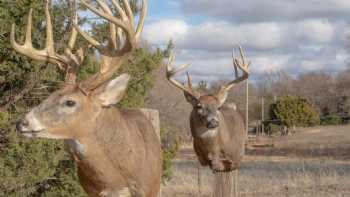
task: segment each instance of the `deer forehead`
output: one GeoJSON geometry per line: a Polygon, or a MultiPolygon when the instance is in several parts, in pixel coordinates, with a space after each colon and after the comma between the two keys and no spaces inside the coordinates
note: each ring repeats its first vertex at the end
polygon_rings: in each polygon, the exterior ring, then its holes
{"type": "Polygon", "coordinates": [[[199,99],[199,103],[202,104],[208,105],[212,105],[214,106],[219,105],[219,101],[218,100],[215,96],[209,95],[203,95],[205,96],[201,96],[199,99]]]}
{"type": "Polygon", "coordinates": [[[49,121],[53,118],[59,118],[56,116],[61,116],[65,114],[71,114],[75,113],[79,111],[82,111],[92,105],[88,105],[89,101],[87,97],[78,91],[74,90],[70,91],[64,91],[60,90],[56,92],[55,92],[38,106],[37,107],[33,109],[33,111],[36,115],[44,120],[48,120],[49,121]],[[74,101],[76,104],[76,106],[70,108],[64,105],[66,101],[74,101]]]}

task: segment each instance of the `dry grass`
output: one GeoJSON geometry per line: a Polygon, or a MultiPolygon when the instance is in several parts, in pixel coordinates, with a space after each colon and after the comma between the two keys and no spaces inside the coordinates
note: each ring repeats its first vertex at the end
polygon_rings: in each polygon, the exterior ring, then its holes
{"type": "MultiPolygon", "coordinates": [[[[264,148],[261,150],[250,150],[240,170],[239,180],[239,192],[241,197],[266,197],[270,196],[279,197],[350,197],[350,151],[345,151],[350,149],[350,126],[345,127],[333,127],[319,128],[319,132],[310,132],[309,130],[291,137],[275,139],[276,148],[264,148]]],[[[198,176],[197,171],[198,163],[189,148],[181,151],[180,157],[174,161],[174,177],[162,189],[163,197],[176,197],[211,196],[213,176],[209,170],[201,168],[202,182],[201,188],[198,187],[198,176]],[[201,193],[199,196],[199,189],[201,193]]]]}

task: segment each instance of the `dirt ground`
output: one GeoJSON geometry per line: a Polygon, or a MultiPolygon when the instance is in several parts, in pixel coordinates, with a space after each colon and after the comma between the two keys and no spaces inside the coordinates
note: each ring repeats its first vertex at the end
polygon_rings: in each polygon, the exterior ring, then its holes
{"type": "MultiPolygon", "coordinates": [[[[350,126],[342,126],[340,127],[324,127],[303,129],[296,134],[292,136],[267,139],[272,146],[249,146],[246,152],[247,154],[239,171],[238,186],[239,196],[244,197],[266,197],[270,196],[279,197],[350,197],[350,126]]],[[[162,189],[162,197],[174,197],[211,196],[213,181],[213,175],[208,169],[200,167],[196,159],[191,147],[183,147],[174,162],[173,178],[165,184],[162,189]],[[198,183],[198,176],[200,173],[200,186],[198,183]]]]}

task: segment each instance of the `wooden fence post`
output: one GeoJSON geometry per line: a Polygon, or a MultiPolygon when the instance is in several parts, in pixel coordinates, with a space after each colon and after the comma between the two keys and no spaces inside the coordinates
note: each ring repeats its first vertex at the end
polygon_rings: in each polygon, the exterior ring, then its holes
{"type": "MultiPolygon", "coordinates": [[[[149,119],[154,127],[156,133],[158,137],[159,141],[161,141],[160,130],[160,121],[159,112],[158,110],[148,109],[140,109],[143,114],[149,119]]],[[[161,186],[158,195],[158,197],[161,197],[161,186]]]]}
{"type": "Polygon", "coordinates": [[[239,197],[238,184],[238,170],[234,170],[236,171],[228,172],[222,172],[216,173],[214,174],[215,178],[214,177],[213,193],[213,197],[239,197]]]}
{"type": "Polygon", "coordinates": [[[202,192],[202,177],[201,170],[201,166],[199,163],[197,166],[197,179],[198,193],[198,197],[200,197],[202,192]]]}

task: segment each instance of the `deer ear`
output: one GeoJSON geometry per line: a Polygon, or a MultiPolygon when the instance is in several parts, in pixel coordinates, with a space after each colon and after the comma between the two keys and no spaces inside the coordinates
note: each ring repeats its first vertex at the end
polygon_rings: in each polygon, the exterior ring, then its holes
{"type": "Polygon", "coordinates": [[[184,92],[185,97],[188,102],[192,105],[194,106],[197,105],[198,101],[198,99],[194,96],[186,92],[184,92]]]}
{"type": "Polygon", "coordinates": [[[97,89],[95,94],[97,98],[101,103],[104,107],[109,107],[109,106],[117,104],[123,97],[127,89],[129,80],[130,80],[130,76],[127,74],[122,74],[105,85],[102,86],[97,89]]]}

